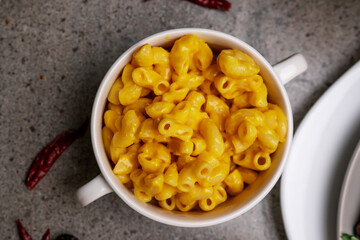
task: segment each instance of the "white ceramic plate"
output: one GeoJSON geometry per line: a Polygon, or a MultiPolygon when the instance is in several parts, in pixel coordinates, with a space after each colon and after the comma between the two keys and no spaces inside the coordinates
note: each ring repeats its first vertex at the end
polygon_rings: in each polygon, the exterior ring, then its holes
{"type": "Polygon", "coordinates": [[[346,169],[357,142],[360,138],[360,62],[358,62],[340,78],[331,87],[317,102],[305,117],[296,132],[288,161],[281,180],[281,202],[282,212],[285,228],[289,239],[294,240],[314,239],[319,240],[337,239],[336,224],[338,204],[341,187],[346,169]]]}
{"type": "Polygon", "coordinates": [[[338,215],[337,235],[339,236],[343,233],[347,233],[352,235],[354,230],[354,225],[359,221],[360,215],[360,142],[359,142],[350,162],[346,173],[342,188],[339,202],[338,215]]]}

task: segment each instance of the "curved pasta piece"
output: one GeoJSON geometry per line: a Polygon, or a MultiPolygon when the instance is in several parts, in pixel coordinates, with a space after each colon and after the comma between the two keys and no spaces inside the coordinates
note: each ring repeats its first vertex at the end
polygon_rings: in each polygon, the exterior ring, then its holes
{"type": "Polygon", "coordinates": [[[156,65],[165,65],[169,64],[169,57],[170,53],[168,51],[161,47],[152,47],[153,59],[153,64],[156,65]]]}
{"type": "Polygon", "coordinates": [[[168,149],[163,145],[159,143],[153,142],[148,142],[143,145],[140,148],[138,152],[138,160],[144,171],[148,173],[163,172],[166,167],[170,165],[171,157],[169,149],[168,149]]]}
{"type": "Polygon", "coordinates": [[[241,108],[247,108],[251,106],[251,104],[249,102],[249,94],[248,92],[244,92],[238,96],[234,98],[232,108],[231,108],[233,113],[241,108]]]}
{"type": "Polygon", "coordinates": [[[145,67],[149,67],[153,65],[154,63],[154,57],[153,50],[149,44],[145,44],[138,50],[133,54],[132,63],[133,64],[136,66],[145,67]]]}
{"type": "Polygon", "coordinates": [[[194,161],[193,161],[189,167],[192,169],[192,174],[196,177],[198,181],[201,179],[203,179],[209,177],[213,170],[213,168],[210,163],[202,159],[198,159],[194,161]]]}
{"type": "Polygon", "coordinates": [[[136,198],[143,202],[147,202],[151,201],[152,197],[151,195],[146,192],[143,188],[135,184],[134,185],[134,194],[136,198]]]}
{"type": "Polygon", "coordinates": [[[227,176],[225,180],[226,188],[227,192],[231,195],[236,195],[241,192],[244,188],[244,182],[240,173],[237,169],[235,169],[227,176]]]}
{"type": "Polygon", "coordinates": [[[238,50],[234,49],[225,49],[227,50],[222,50],[220,54],[218,55],[217,62],[219,67],[223,73],[230,77],[235,78],[246,77],[258,74],[260,70],[259,66],[257,66],[253,59],[246,54],[238,50]]]}
{"type": "Polygon", "coordinates": [[[220,185],[217,185],[213,187],[213,194],[212,196],[215,201],[217,204],[218,205],[227,200],[227,193],[224,188],[224,187],[220,185]]]}
{"type": "Polygon", "coordinates": [[[162,115],[166,118],[172,119],[175,121],[179,123],[184,124],[188,121],[189,117],[189,115],[192,109],[189,101],[183,101],[181,102],[180,102],[174,107],[170,113],[162,115]]]}
{"type": "Polygon", "coordinates": [[[221,73],[220,69],[219,69],[217,64],[214,64],[210,66],[204,71],[203,70],[203,74],[205,78],[205,79],[211,82],[215,79],[214,78],[220,74],[221,74],[221,73]]]}
{"type": "Polygon", "coordinates": [[[206,147],[206,143],[204,139],[200,136],[196,136],[191,139],[191,140],[193,143],[193,150],[191,154],[192,156],[196,156],[203,152],[204,150],[205,152],[206,147]]]}
{"type": "Polygon", "coordinates": [[[200,209],[204,211],[208,211],[212,210],[216,207],[216,203],[212,197],[208,197],[210,198],[203,199],[199,201],[199,205],[200,209]]]}
{"type": "Polygon", "coordinates": [[[130,180],[129,174],[125,175],[116,175],[117,179],[122,183],[124,184],[128,184],[131,183],[131,178],[130,180]]]}
{"type": "Polygon", "coordinates": [[[177,188],[171,186],[165,183],[161,192],[155,195],[155,199],[157,199],[159,201],[165,200],[170,198],[176,195],[177,193],[177,188]]]}
{"type": "Polygon", "coordinates": [[[235,163],[240,166],[258,171],[262,171],[266,170],[270,167],[271,163],[271,158],[269,153],[264,152],[255,150],[252,146],[249,149],[242,153],[234,155],[233,158],[234,163],[235,163]]]}
{"type": "Polygon", "coordinates": [[[196,160],[196,158],[189,155],[183,154],[179,156],[176,162],[177,167],[180,172],[187,164],[192,162],[196,160]]]}
{"type": "Polygon", "coordinates": [[[178,197],[175,197],[175,204],[178,210],[183,211],[181,212],[186,212],[191,210],[192,209],[197,205],[197,201],[194,200],[194,201],[189,204],[186,204],[182,203],[178,197]]]}
{"type": "Polygon", "coordinates": [[[199,49],[194,55],[195,66],[200,70],[203,71],[207,69],[210,65],[213,59],[213,54],[211,49],[206,42],[205,42],[201,40],[199,42],[199,49]]]}
{"type": "Polygon", "coordinates": [[[237,134],[230,137],[232,143],[234,147],[235,153],[240,153],[244,151],[250,147],[255,141],[258,135],[258,131],[256,127],[249,121],[245,120],[240,123],[240,124],[238,128],[237,134]]]}
{"type": "Polygon", "coordinates": [[[168,143],[168,148],[169,148],[173,155],[179,156],[183,154],[189,155],[192,154],[194,147],[193,142],[191,141],[183,141],[179,139],[175,138],[171,138],[168,143]]]}
{"type": "Polygon", "coordinates": [[[248,184],[251,184],[255,182],[258,176],[258,174],[257,172],[250,169],[249,169],[242,167],[238,167],[237,169],[239,172],[244,182],[248,184]]]}
{"type": "Polygon", "coordinates": [[[218,75],[214,80],[213,84],[217,90],[221,95],[222,96],[227,99],[233,99],[241,95],[244,91],[243,89],[240,89],[235,80],[225,75],[218,75]]]}
{"type": "Polygon", "coordinates": [[[127,149],[127,148],[116,147],[111,143],[109,148],[111,160],[112,160],[115,165],[117,163],[119,158],[121,154],[126,153],[127,149]]]}
{"type": "Polygon", "coordinates": [[[141,124],[138,135],[140,140],[141,139],[144,142],[150,142],[154,141],[159,142],[168,142],[168,138],[160,134],[157,128],[153,119],[149,118],[145,120],[141,124]]]}
{"type": "Polygon", "coordinates": [[[185,86],[180,82],[174,82],[170,85],[169,89],[170,90],[162,95],[162,100],[166,102],[177,103],[185,99],[190,89],[189,87],[185,86]]]}
{"type": "Polygon", "coordinates": [[[208,176],[208,181],[212,186],[215,185],[219,184],[224,181],[224,179],[228,176],[230,169],[230,164],[220,162],[219,166],[213,169],[212,173],[208,176]]]}
{"type": "Polygon", "coordinates": [[[135,84],[133,80],[132,79],[132,72],[134,68],[131,64],[127,64],[124,68],[122,75],[122,81],[124,85],[124,87],[119,90],[118,96],[120,104],[125,105],[123,106],[129,105],[137,101],[140,97],[142,93],[142,87],[135,84]]]}
{"type": "Polygon", "coordinates": [[[156,64],[154,67],[154,71],[158,73],[164,80],[170,82],[173,71],[170,65],[168,64],[156,64]]]}
{"type": "Polygon", "coordinates": [[[222,100],[214,95],[211,95],[211,94],[206,96],[206,101],[205,110],[209,115],[210,119],[212,119],[215,123],[221,132],[224,130],[225,121],[227,117],[228,117],[230,113],[228,105],[222,100]]]}
{"type": "Polygon", "coordinates": [[[256,109],[240,109],[230,114],[228,118],[226,119],[225,124],[225,129],[227,133],[234,135],[237,131],[240,124],[243,120],[246,120],[250,122],[257,127],[260,126],[264,125],[265,118],[264,114],[260,111],[256,109]]]}
{"type": "Polygon", "coordinates": [[[192,169],[188,166],[185,166],[179,173],[178,181],[178,185],[177,187],[180,191],[184,192],[188,192],[192,190],[195,186],[195,183],[197,180],[193,173],[192,169]]]}
{"type": "MultiPolygon", "coordinates": [[[[112,110],[116,112],[119,116],[120,114],[121,116],[123,109],[122,105],[117,105],[110,102],[109,102],[107,106],[107,107],[108,110],[112,110]]],[[[118,94],[117,92],[116,97],[118,100],[118,94]]]]}
{"type": "Polygon", "coordinates": [[[121,115],[119,115],[116,111],[112,110],[107,110],[104,114],[104,122],[105,126],[106,126],[114,133],[115,133],[120,130],[118,129],[117,128],[115,124],[117,120],[118,119],[120,118],[121,120],[121,115]]]}
{"type": "Polygon", "coordinates": [[[145,172],[141,169],[136,169],[130,174],[130,178],[134,184],[135,185],[140,186],[144,186],[144,179],[147,175],[146,172],[145,172]]]}
{"type": "Polygon", "coordinates": [[[199,206],[201,209],[205,211],[209,211],[213,209],[218,205],[227,200],[227,195],[225,190],[222,186],[218,185],[217,185],[213,187],[213,193],[210,197],[203,199],[199,201],[199,206]]]}
{"type": "Polygon", "coordinates": [[[122,125],[120,130],[114,134],[112,141],[112,143],[115,147],[124,148],[122,147],[127,147],[135,143],[137,137],[136,134],[140,126],[141,122],[140,118],[137,115],[134,110],[131,110],[126,113],[122,119],[122,125]]]}
{"type": "Polygon", "coordinates": [[[205,80],[200,86],[201,91],[205,93],[206,94],[211,94],[216,96],[220,96],[220,94],[216,88],[214,84],[214,82],[207,80],[205,80]]]}
{"type": "Polygon", "coordinates": [[[173,196],[170,198],[166,198],[168,199],[158,201],[160,207],[166,210],[170,210],[168,211],[174,210],[176,206],[175,203],[175,197],[173,196]]]}
{"type": "Polygon", "coordinates": [[[248,97],[248,103],[256,107],[266,107],[268,104],[267,100],[267,96],[268,94],[266,85],[263,82],[260,87],[257,89],[251,92],[249,92],[248,97]]]}
{"type": "Polygon", "coordinates": [[[152,118],[156,118],[163,117],[163,115],[171,112],[175,106],[175,104],[170,102],[166,102],[161,101],[157,102],[154,102],[149,105],[150,106],[145,107],[145,110],[148,115],[152,118]]]}
{"type": "Polygon", "coordinates": [[[207,147],[207,151],[215,155],[216,156],[221,156],[224,152],[224,143],[223,138],[218,128],[214,122],[209,119],[205,119],[201,121],[199,130],[201,135],[204,139],[206,142],[207,147]]]}
{"type": "Polygon", "coordinates": [[[275,152],[278,146],[279,142],[279,137],[274,130],[266,126],[262,126],[257,128],[257,139],[259,143],[261,148],[265,151],[269,153],[271,153],[275,152]]]}
{"type": "Polygon", "coordinates": [[[136,169],[139,165],[138,161],[137,160],[137,152],[140,146],[140,144],[135,144],[130,147],[129,147],[127,152],[119,153],[113,172],[117,175],[128,175],[136,169]]]}
{"type": "Polygon", "coordinates": [[[108,101],[113,104],[115,105],[119,105],[120,104],[119,97],[119,92],[124,86],[123,81],[122,83],[121,78],[118,78],[114,83],[112,86],[110,91],[108,95],[108,101]]]}
{"type": "Polygon", "coordinates": [[[174,69],[176,73],[180,74],[184,74],[187,73],[194,53],[198,51],[199,47],[199,41],[196,35],[185,35],[185,36],[175,41],[175,42],[170,52],[170,63],[174,69]]]}
{"type": "Polygon", "coordinates": [[[281,108],[274,104],[269,103],[266,110],[265,109],[264,114],[266,119],[267,125],[275,131],[279,137],[279,141],[283,143],[286,139],[287,129],[287,119],[281,108]]]}
{"type": "Polygon", "coordinates": [[[153,90],[156,95],[161,95],[168,91],[169,85],[170,85],[168,81],[164,80],[156,71],[145,69],[147,68],[141,67],[137,67],[139,68],[134,69],[132,73],[132,78],[135,83],[140,86],[153,90]]]}
{"type": "Polygon", "coordinates": [[[176,187],[178,183],[178,175],[179,177],[177,166],[175,162],[168,167],[164,174],[164,182],[169,185],[173,187],[176,187]]]}
{"type": "Polygon", "coordinates": [[[144,188],[148,194],[153,196],[160,193],[162,191],[164,184],[164,175],[161,173],[149,173],[144,179],[144,188]]]}
{"type": "Polygon", "coordinates": [[[186,205],[189,205],[195,201],[207,198],[212,196],[213,192],[213,188],[212,187],[204,188],[197,184],[195,184],[195,186],[192,190],[188,192],[182,193],[177,194],[177,198],[178,198],[180,202],[186,205]]]}
{"type": "Polygon", "coordinates": [[[104,126],[102,130],[102,138],[104,146],[105,151],[108,157],[112,156],[110,154],[110,147],[111,141],[113,137],[113,133],[108,127],[104,126]]]}
{"type": "Polygon", "coordinates": [[[146,113],[145,108],[151,104],[152,102],[152,100],[148,98],[139,98],[136,102],[127,106],[123,109],[123,114],[125,114],[130,110],[134,110],[140,113],[144,114],[146,113]]]}
{"type": "Polygon", "coordinates": [[[158,126],[159,133],[167,137],[174,137],[184,141],[189,141],[191,138],[193,134],[193,129],[189,126],[177,123],[173,120],[172,119],[164,118],[165,119],[161,120],[158,126]]]}
{"type": "Polygon", "coordinates": [[[206,101],[204,94],[197,91],[191,91],[187,96],[185,99],[188,103],[189,102],[191,107],[196,109],[199,110],[200,110],[203,105],[206,101]]]}

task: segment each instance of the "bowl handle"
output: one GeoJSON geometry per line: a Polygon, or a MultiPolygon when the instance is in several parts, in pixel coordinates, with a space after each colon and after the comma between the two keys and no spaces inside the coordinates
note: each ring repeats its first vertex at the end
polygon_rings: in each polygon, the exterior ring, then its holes
{"type": "Polygon", "coordinates": [[[81,187],[77,190],[76,194],[76,198],[79,203],[83,206],[85,206],[89,204],[99,198],[111,192],[113,192],[112,188],[110,187],[101,174],[100,174],[92,180],[81,187]]]}
{"type": "Polygon", "coordinates": [[[287,83],[302,73],[307,69],[308,65],[304,56],[303,55],[298,53],[291,56],[274,65],[273,68],[275,72],[278,76],[283,84],[287,83]]]}

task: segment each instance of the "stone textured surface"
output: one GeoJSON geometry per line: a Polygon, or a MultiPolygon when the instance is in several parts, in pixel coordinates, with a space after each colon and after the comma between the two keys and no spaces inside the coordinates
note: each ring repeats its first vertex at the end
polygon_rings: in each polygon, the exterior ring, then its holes
{"type": "Polygon", "coordinates": [[[308,110],[327,88],[333,84],[339,76],[360,58],[360,2],[356,0],[339,1],[335,0],[304,1],[296,0],[242,1],[230,0],[234,4],[229,12],[211,10],[178,0],[152,0],[145,2],[141,0],[111,0],[107,1],[85,0],[81,1],[59,0],[48,1],[20,0],[0,0],[0,162],[0,239],[18,239],[15,220],[20,217],[28,230],[36,240],[49,228],[54,236],[64,233],[70,233],[82,239],[286,239],[279,201],[280,189],[278,184],[262,202],[245,214],[229,222],[211,227],[195,229],[177,228],[157,223],[142,216],[131,209],[114,194],[109,194],[83,209],[75,201],[73,196],[76,189],[100,173],[93,156],[89,133],[83,138],[74,143],[58,160],[44,180],[33,191],[27,190],[23,182],[29,167],[35,155],[58,134],[68,129],[78,127],[90,113],[93,99],[100,82],[107,70],[120,54],[137,41],[152,34],[168,29],[186,27],[200,27],[218,30],[234,35],[256,48],[272,64],[296,52],[303,52],[309,63],[308,71],[286,85],[293,109],[296,127],[308,110]]]}

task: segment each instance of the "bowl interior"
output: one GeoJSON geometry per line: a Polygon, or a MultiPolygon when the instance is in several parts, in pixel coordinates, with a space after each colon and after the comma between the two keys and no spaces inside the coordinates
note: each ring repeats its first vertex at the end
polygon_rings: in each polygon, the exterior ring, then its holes
{"type": "Polygon", "coordinates": [[[91,127],[92,141],[95,154],[97,161],[102,173],[109,184],[120,197],[132,208],[142,214],[154,220],[167,224],[185,227],[200,227],[212,225],[224,222],[240,215],[250,209],[262,199],[263,199],[276,183],[282,171],[292,138],[292,115],[290,105],[285,90],[273,71],[271,65],[254,49],[245,43],[234,37],[220,32],[203,29],[177,29],[156,34],[137,43],[123,54],[119,58],[110,69],[104,78],[99,88],[93,107],[91,127]],[[260,67],[260,72],[268,88],[269,98],[270,102],[278,104],[282,108],[288,119],[288,130],[286,143],[280,144],[276,153],[272,155],[272,165],[267,171],[260,173],[258,179],[237,196],[230,198],[224,203],[209,212],[188,212],[168,211],[152,205],[141,202],[134,197],[133,193],[123,186],[112,172],[112,168],[104,150],[101,136],[102,120],[108,94],[112,85],[124,67],[131,59],[132,53],[141,46],[148,42],[152,46],[171,46],[174,41],[185,34],[197,34],[199,38],[205,41],[213,48],[219,50],[227,48],[234,48],[242,51],[251,56],[260,67]]]}

